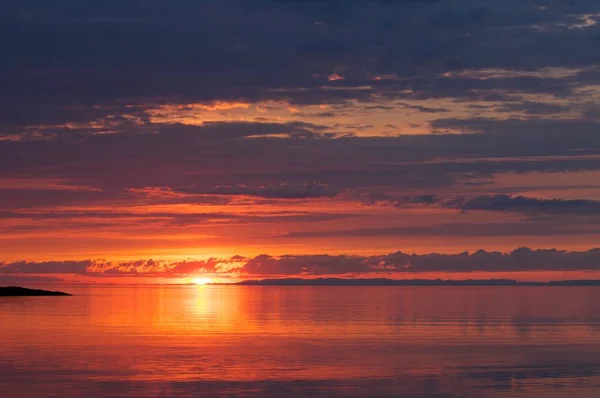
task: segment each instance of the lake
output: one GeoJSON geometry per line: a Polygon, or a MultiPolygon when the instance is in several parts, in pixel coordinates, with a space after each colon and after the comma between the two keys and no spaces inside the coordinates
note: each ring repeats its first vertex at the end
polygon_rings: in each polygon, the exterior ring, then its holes
{"type": "Polygon", "coordinates": [[[307,287],[243,286],[116,286],[30,285],[73,293],[74,297],[0,297],[0,396],[5,397],[151,397],[156,396],[309,397],[545,397],[600,397],[600,287],[307,287]]]}

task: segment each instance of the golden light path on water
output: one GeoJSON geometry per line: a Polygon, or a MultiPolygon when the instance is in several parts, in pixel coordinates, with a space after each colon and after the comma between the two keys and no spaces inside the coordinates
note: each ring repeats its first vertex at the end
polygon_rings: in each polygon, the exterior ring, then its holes
{"type": "Polygon", "coordinates": [[[2,397],[41,396],[199,396],[307,396],[399,396],[480,398],[597,397],[600,389],[600,288],[592,287],[279,287],[194,285],[164,286],[48,286],[72,292],[73,297],[43,298],[21,298],[0,301],[0,371],[4,377],[0,381],[2,397]]]}

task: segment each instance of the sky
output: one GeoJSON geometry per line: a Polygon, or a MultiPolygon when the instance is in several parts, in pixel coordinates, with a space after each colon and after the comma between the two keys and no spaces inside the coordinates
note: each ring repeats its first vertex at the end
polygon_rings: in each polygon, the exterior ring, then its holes
{"type": "Polygon", "coordinates": [[[600,278],[600,169],[600,3],[596,0],[203,0],[60,0],[13,0],[0,3],[0,277],[0,282],[31,281],[189,282],[201,278],[218,281],[281,277],[506,278],[533,280],[600,278]]]}

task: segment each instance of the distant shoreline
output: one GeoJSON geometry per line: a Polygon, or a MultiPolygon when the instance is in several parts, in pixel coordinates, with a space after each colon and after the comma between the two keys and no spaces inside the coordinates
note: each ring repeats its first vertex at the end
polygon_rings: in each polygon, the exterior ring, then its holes
{"type": "Polygon", "coordinates": [[[287,278],[283,279],[275,279],[247,280],[235,283],[215,283],[210,285],[260,286],[600,286],[600,280],[572,280],[541,282],[520,281],[505,279],[473,280],[443,280],[439,279],[433,280],[424,279],[402,280],[397,280],[384,278],[370,279],[317,278],[317,279],[287,278]]]}
{"type": "MultiPolygon", "coordinates": [[[[408,280],[399,280],[383,278],[360,279],[326,278],[307,279],[299,278],[282,278],[278,279],[244,280],[237,282],[214,282],[203,284],[205,286],[299,286],[371,286],[376,287],[395,286],[399,287],[422,286],[460,286],[464,287],[475,286],[525,286],[558,286],[584,287],[589,286],[600,286],[600,280],[562,280],[545,282],[533,281],[521,281],[506,279],[469,280],[414,279],[408,280]]],[[[151,286],[178,287],[185,286],[201,286],[196,283],[81,283],[55,282],[49,283],[33,282],[29,285],[76,286],[100,286],[121,287],[134,286],[138,287],[151,286]]],[[[51,291],[18,287],[0,287],[0,297],[5,296],[71,296],[71,294],[58,291],[51,291]],[[20,289],[20,291],[9,292],[9,289],[20,289]]]]}

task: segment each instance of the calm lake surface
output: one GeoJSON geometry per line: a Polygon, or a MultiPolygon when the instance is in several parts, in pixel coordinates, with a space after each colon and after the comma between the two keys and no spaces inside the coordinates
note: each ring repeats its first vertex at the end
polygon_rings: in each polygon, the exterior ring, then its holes
{"type": "Polygon", "coordinates": [[[30,287],[52,288],[76,294],[72,297],[42,297],[0,298],[0,397],[140,397],[163,396],[317,397],[357,396],[372,397],[600,397],[600,287],[268,287],[246,286],[39,286],[30,287]]]}

